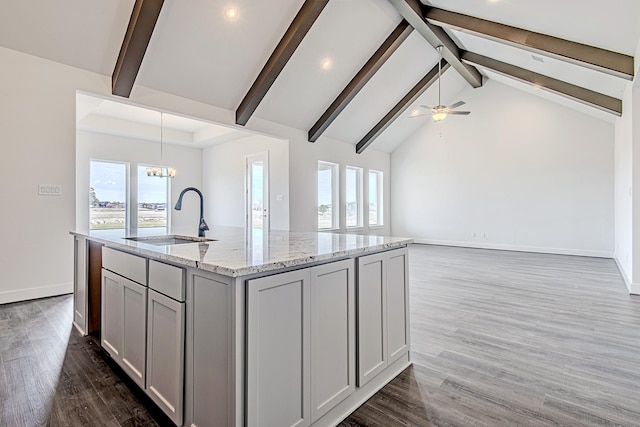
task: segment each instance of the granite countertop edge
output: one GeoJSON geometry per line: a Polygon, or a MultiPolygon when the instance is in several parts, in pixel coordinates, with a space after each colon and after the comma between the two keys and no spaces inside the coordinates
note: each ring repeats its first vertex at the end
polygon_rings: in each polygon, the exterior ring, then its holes
{"type": "Polygon", "coordinates": [[[161,260],[188,267],[198,268],[204,271],[215,273],[230,277],[238,277],[285,269],[293,267],[324,262],[336,259],[347,258],[407,246],[413,242],[413,238],[396,238],[388,237],[391,241],[352,248],[342,249],[327,253],[309,254],[302,254],[298,256],[291,256],[269,260],[262,264],[257,265],[231,266],[225,266],[223,262],[217,263],[210,260],[197,260],[190,257],[165,253],[160,250],[149,245],[132,244],[118,241],[123,237],[116,238],[112,237],[104,237],[71,230],[70,234],[77,237],[85,238],[91,241],[103,244],[108,247],[125,251],[152,259],[161,260]]]}

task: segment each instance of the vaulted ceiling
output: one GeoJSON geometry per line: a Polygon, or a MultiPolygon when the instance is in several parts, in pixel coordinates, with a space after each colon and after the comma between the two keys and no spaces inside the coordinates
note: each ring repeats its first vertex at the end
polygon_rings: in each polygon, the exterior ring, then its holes
{"type": "Polygon", "coordinates": [[[321,144],[324,136],[352,143],[361,150],[368,147],[390,152],[429,117],[411,118],[411,112],[421,104],[437,106],[437,87],[434,76],[439,58],[434,46],[442,43],[446,69],[441,80],[443,104],[451,100],[464,88],[481,86],[483,79],[489,78],[546,96],[610,122],[620,113],[622,92],[633,75],[633,55],[640,37],[640,1],[622,0],[605,3],[588,0],[422,0],[243,0],[234,1],[238,16],[229,20],[224,11],[232,4],[225,0],[164,1],[160,0],[114,0],[106,2],[30,0],[29,2],[0,2],[0,45],[5,47],[109,76],[122,85],[113,92],[126,95],[128,87],[144,86],[235,111],[239,127],[257,117],[308,131],[309,139],[321,144]],[[120,51],[125,57],[124,67],[116,66],[120,51]],[[139,32],[124,39],[132,15],[130,30],[139,32]],[[155,27],[144,20],[156,18],[155,27]]]}

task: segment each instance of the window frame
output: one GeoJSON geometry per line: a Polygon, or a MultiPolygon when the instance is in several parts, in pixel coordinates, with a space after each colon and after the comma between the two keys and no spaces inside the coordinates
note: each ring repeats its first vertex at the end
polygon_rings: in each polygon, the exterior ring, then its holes
{"type": "Polygon", "coordinates": [[[384,227],[384,193],[383,189],[384,183],[384,175],[383,171],[369,169],[368,172],[367,210],[367,219],[369,228],[380,228],[384,227]],[[372,181],[372,175],[375,176],[377,205],[376,206],[376,222],[372,223],[371,218],[371,210],[370,212],[371,202],[370,198],[372,181]]]}
{"type": "Polygon", "coordinates": [[[164,229],[163,234],[170,234],[171,215],[172,207],[170,203],[171,195],[171,178],[165,177],[154,177],[151,179],[166,180],[165,184],[166,198],[165,204],[166,220],[166,225],[163,227],[140,227],[139,221],[140,221],[139,215],[140,197],[140,182],[138,177],[142,168],[146,174],[146,169],[150,167],[154,167],[158,168],[163,167],[158,165],[143,163],[136,163],[136,185],[135,192],[131,192],[129,199],[131,206],[133,206],[133,202],[135,197],[135,215],[131,215],[132,221],[131,220],[132,226],[130,231],[134,231],[133,222],[135,218],[135,232],[139,235],[141,230],[143,230],[142,234],[148,234],[144,231],[150,230],[157,231],[164,229]]]}
{"type": "Polygon", "coordinates": [[[131,183],[130,163],[125,161],[107,160],[103,159],[89,158],[89,172],[88,176],[89,180],[89,186],[87,190],[90,195],[90,189],[93,188],[92,179],[92,163],[102,163],[116,165],[123,165],[125,169],[124,177],[125,181],[124,183],[125,199],[124,201],[125,205],[124,214],[125,212],[124,228],[92,228],[91,221],[92,217],[91,212],[91,202],[88,206],[89,210],[87,219],[88,223],[86,228],[92,232],[95,232],[117,230],[123,230],[127,233],[129,233],[131,222],[130,202],[131,198],[130,193],[130,181],[131,183]]]}
{"type": "Polygon", "coordinates": [[[336,163],[320,160],[318,159],[316,173],[316,205],[317,215],[316,219],[317,223],[317,229],[320,231],[330,231],[339,229],[340,223],[339,175],[339,165],[336,163]],[[328,168],[331,170],[331,215],[332,215],[330,227],[321,227],[319,219],[320,211],[319,188],[319,172],[321,172],[321,167],[328,168]]]}
{"type": "MultiPolygon", "coordinates": [[[[166,226],[162,227],[138,227],[139,216],[138,213],[139,207],[140,183],[138,177],[139,170],[154,166],[160,167],[152,164],[122,161],[93,158],[89,158],[89,187],[87,191],[93,186],[91,181],[92,177],[92,163],[96,162],[101,163],[123,165],[125,166],[125,221],[124,228],[118,228],[104,229],[104,231],[115,230],[123,230],[126,236],[134,235],[163,234],[171,234],[171,212],[172,206],[170,205],[171,195],[171,187],[170,178],[166,177],[153,179],[167,180],[166,185],[166,226]]],[[[91,206],[89,203],[88,224],[88,229],[92,232],[99,232],[103,229],[93,229],[91,225],[91,206]]]]}
{"type": "Polygon", "coordinates": [[[345,215],[345,229],[351,230],[364,228],[363,211],[363,168],[347,165],[345,167],[345,183],[344,187],[345,195],[345,202],[343,211],[345,215]],[[348,206],[349,202],[347,197],[349,184],[348,175],[349,171],[355,171],[356,175],[356,181],[355,183],[356,187],[355,191],[356,201],[356,225],[349,225],[348,220],[348,206]]]}

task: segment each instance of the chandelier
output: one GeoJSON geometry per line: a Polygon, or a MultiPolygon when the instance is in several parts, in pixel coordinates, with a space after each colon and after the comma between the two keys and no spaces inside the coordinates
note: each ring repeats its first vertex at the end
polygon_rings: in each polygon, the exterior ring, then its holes
{"type": "Polygon", "coordinates": [[[176,169],[172,167],[165,167],[163,161],[163,114],[164,113],[160,112],[160,167],[147,167],[146,171],[148,176],[153,177],[157,177],[164,178],[162,177],[174,178],[176,175],[176,169]]]}

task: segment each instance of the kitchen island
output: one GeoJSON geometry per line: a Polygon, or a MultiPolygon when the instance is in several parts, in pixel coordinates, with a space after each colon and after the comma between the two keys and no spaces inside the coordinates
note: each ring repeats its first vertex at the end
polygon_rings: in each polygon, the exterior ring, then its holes
{"type": "Polygon", "coordinates": [[[279,231],[246,233],[243,228],[215,227],[205,241],[187,236],[162,240],[125,238],[122,231],[75,232],[75,273],[74,324],[81,333],[100,332],[102,347],[177,425],[200,426],[334,426],[409,365],[409,308],[407,247],[411,239],[349,234],[279,231]]]}

